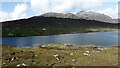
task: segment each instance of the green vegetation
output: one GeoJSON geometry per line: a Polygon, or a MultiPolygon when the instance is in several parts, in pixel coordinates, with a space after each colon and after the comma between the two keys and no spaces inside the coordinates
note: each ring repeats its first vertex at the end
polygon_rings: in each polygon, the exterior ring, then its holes
{"type": "Polygon", "coordinates": [[[45,45],[36,45],[35,47],[29,48],[20,48],[14,47],[3,45],[2,54],[2,65],[3,67],[8,66],[18,66],[19,68],[19,64],[21,66],[118,66],[118,47],[116,46],[107,46],[109,47],[105,46],[80,46],[66,45],[66,46],[63,44],[47,44],[45,45]]]}

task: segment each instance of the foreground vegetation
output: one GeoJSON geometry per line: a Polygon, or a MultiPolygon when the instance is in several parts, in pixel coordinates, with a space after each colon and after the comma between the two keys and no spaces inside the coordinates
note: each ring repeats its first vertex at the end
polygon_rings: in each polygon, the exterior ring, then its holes
{"type": "Polygon", "coordinates": [[[2,54],[2,66],[5,67],[13,66],[17,67],[26,66],[118,66],[118,48],[120,47],[116,46],[89,46],[91,45],[87,46],[88,45],[84,46],[75,46],[71,45],[57,44],[47,44],[45,45],[36,45],[35,47],[29,48],[21,48],[10,46],[3,45],[2,54]]]}

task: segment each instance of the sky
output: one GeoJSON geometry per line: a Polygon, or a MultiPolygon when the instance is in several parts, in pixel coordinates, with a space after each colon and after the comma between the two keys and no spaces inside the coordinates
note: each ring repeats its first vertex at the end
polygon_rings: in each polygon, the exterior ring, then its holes
{"type": "Polygon", "coordinates": [[[50,12],[65,13],[74,13],[74,14],[80,11],[92,11],[100,13],[107,15],[108,15],[113,18],[118,18],[119,15],[120,17],[120,12],[118,12],[120,7],[119,2],[119,0],[111,0],[107,1],[103,0],[0,0],[0,20],[1,22],[4,21],[14,20],[19,19],[28,18],[34,16],[38,16],[44,13],[50,12]]]}

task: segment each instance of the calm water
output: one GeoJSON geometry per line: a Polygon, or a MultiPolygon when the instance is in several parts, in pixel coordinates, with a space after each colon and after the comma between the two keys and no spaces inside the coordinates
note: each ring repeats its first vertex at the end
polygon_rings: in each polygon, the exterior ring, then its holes
{"type": "Polygon", "coordinates": [[[10,45],[15,46],[25,47],[30,46],[30,47],[36,44],[43,44],[58,43],[70,44],[79,45],[96,45],[105,46],[109,46],[113,44],[118,44],[118,31],[112,31],[108,32],[101,32],[85,33],[69,34],[56,35],[44,36],[39,36],[23,37],[10,37],[2,38],[2,44],[6,44],[10,45]]]}

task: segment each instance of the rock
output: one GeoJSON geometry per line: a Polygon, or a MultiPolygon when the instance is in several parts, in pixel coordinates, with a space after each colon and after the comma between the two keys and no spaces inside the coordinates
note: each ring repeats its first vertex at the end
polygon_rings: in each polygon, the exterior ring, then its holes
{"type": "Polygon", "coordinates": [[[56,60],[60,60],[60,55],[56,54],[54,55],[52,56],[54,56],[56,60]]]}
{"type": "Polygon", "coordinates": [[[85,51],[85,53],[89,54],[91,52],[89,51],[85,51]]]}
{"type": "Polygon", "coordinates": [[[72,53],[70,53],[70,55],[75,55],[72,53]]]}
{"type": "Polygon", "coordinates": [[[22,66],[28,66],[24,63],[22,63],[22,66]]]}
{"type": "Polygon", "coordinates": [[[3,63],[4,66],[6,63],[3,63]]]}
{"type": "Polygon", "coordinates": [[[56,58],[56,60],[61,60],[58,58],[56,58]]]}
{"type": "Polygon", "coordinates": [[[84,53],[84,56],[89,56],[89,54],[88,53],[84,53]]]}
{"type": "Polygon", "coordinates": [[[75,59],[72,59],[73,62],[75,62],[75,59]]]}
{"type": "Polygon", "coordinates": [[[44,31],[48,30],[46,28],[42,28],[43,32],[44,31]]]}
{"type": "Polygon", "coordinates": [[[17,67],[24,66],[28,66],[24,63],[16,65],[17,67]]]}
{"type": "Polygon", "coordinates": [[[46,46],[42,45],[41,47],[44,48],[46,46]]]}
{"type": "Polygon", "coordinates": [[[18,57],[14,57],[10,59],[12,60],[11,61],[18,59],[18,57]]]}
{"type": "Polygon", "coordinates": [[[98,51],[103,51],[105,49],[101,48],[97,48],[98,51]]]}
{"type": "Polygon", "coordinates": [[[57,57],[60,55],[56,54],[52,56],[57,57]]]}
{"type": "Polygon", "coordinates": [[[19,65],[15,65],[18,67],[20,67],[20,64],[17,64],[19,65]]]}
{"type": "Polygon", "coordinates": [[[37,57],[37,55],[34,56],[37,57]]]}

